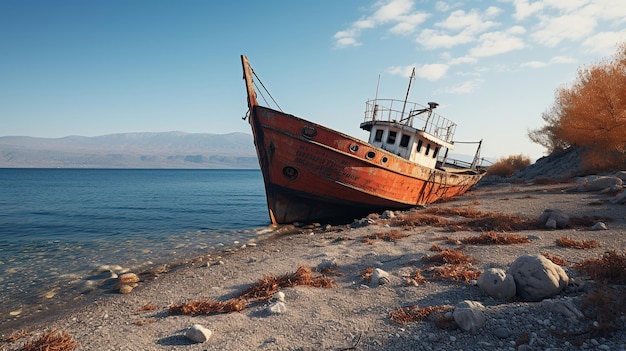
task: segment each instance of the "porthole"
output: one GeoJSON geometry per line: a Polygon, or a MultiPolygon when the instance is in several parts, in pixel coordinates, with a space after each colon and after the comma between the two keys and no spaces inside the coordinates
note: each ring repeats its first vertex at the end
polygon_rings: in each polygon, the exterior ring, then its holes
{"type": "Polygon", "coordinates": [[[302,130],[302,135],[308,138],[312,138],[316,136],[317,134],[317,132],[315,128],[311,126],[304,126],[302,130]]]}
{"type": "Polygon", "coordinates": [[[383,163],[387,163],[388,159],[387,157],[382,157],[381,162],[381,163],[385,164],[383,163]]]}
{"type": "Polygon", "coordinates": [[[285,177],[290,180],[295,180],[298,176],[298,170],[292,167],[288,166],[283,168],[282,172],[285,177]]]}
{"type": "Polygon", "coordinates": [[[366,158],[371,160],[372,159],[376,156],[376,153],[372,151],[369,151],[368,153],[367,151],[366,158]]]}
{"type": "Polygon", "coordinates": [[[350,144],[349,150],[354,153],[355,153],[359,150],[359,146],[356,144],[352,144],[351,146],[350,144]]]}

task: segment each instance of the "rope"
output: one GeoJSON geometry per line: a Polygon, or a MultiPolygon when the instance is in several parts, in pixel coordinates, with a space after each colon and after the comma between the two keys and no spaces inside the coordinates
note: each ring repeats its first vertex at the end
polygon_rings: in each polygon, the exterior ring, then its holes
{"type": "MultiPolygon", "coordinates": [[[[276,101],[269,92],[269,91],[264,85],[254,71],[253,69],[252,72],[254,76],[259,83],[271,99],[278,109],[282,112],[284,112],[281,108],[276,101]]],[[[261,96],[262,96],[265,103],[269,105],[263,94],[261,92],[261,96]]],[[[260,90],[259,88],[259,92],[260,94],[260,90]]]]}

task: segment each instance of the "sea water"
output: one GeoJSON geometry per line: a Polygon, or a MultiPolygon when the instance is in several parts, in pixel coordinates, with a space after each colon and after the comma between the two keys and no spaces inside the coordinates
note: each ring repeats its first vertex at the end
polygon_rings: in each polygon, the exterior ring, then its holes
{"type": "Polygon", "coordinates": [[[0,169],[0,302],[0,330],[3,322],[13,321],[35,312],[45,313],[47,306],[71,301],[80,293],[80,283],[102,265],[118,265],[136,272],[164,263],[176,262],[245,243],[256,238],[261,228],[265,228],[270,224],[266,206],[262,176],[259,170],[161,170],[109,169],[0,169]]]}

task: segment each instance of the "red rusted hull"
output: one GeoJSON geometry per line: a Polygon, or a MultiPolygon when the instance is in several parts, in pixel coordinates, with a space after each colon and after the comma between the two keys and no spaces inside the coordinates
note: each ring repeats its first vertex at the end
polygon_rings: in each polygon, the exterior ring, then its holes
{"type": "Polygon", "coordinates": [[[264,179],[270,218],[273,223],[311,222],[341,217],[345,218],[387,209],[405,209],[462,194],[482,178],[481,173],[450,173],[421,166],[357,139],[300,118],[257,105],[251,108],[250,119],[260,165],[264,179]]]}

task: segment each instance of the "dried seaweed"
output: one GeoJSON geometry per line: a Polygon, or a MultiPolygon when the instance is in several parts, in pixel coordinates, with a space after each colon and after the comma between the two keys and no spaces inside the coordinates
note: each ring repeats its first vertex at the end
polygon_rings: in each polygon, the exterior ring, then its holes
{"type": "Polygon", "coordinates": [[[544,226],[535,219],[530,219],[508,214],[495,212],[481,212],[472,208],[446,208],[434,207],[429,208],[424,211],[416,211],[394,220],[393,224],[397,226],[405,225],[414,227],[428,225],[441,227],[445,227],[452,231],[498,231],[505,232],[525,230],[540,229],[544,226]],[[444,217],[457,217],[452,219],[444,217]]]}
{"type": "Polygon", "coordinates": [[[600,336],[607,337],[620,329],[619,320],[626,312],[626,287],[622,286],[616,287],[602,286],[602,287],[584,295],[582,302],[582,310],[585,316],[590,320],[597,323],[590,325],[590,332],[592,337],[600,336]]]}
{"type": "Polygon", "coordinates": [[[63,332],[57,332],[56,330],[52,330],[52,331],[44,333],[39,339],[26,343],[22,349],[24,351],[68,351],[75,350],[78,346],[71,335],[63,332]]]}
{"type": "Polygon", "coordinates": [[[475,268],[471,267],[470,263],[466,263],[462,264],[447,264],[439,266],[433,268],[433,274],[432,278],[438,280],[449,280],[458,281],[469,282],[476,279],[480,276],[481,272],[475,268]]]}
{"type": "Polygon", "coordinates": [[[578,241],[564,236],[555,240],[556,245],[562,247],[579,249],[583,250],[595,248],[600,246],[599,242],[592,240],[584,240],[578,241]]]}
{"type": "Polygon", "coordinates": [[[173,305],[169,307],[169,315],[189,315],[193,316],[214,314],[236,312],[243,310],[246,306],[247,302],[240,298],[235,298],[222,302],[217,302],[201,299],[198,301],[193,301],[178,305],[173,305]]]}
{"type": "Polygon", "coordinates": [[[149,311],[153,311],[156,310],[157,306],[158,305],[150,304],[146,304],[140,308],[140,311],[145,312],[149,311]]]}
{"type": "Polygon", "coordinates": [[[597,259],[591,258],[586,260],[579,264],[574,265],[576,269],[584,271],[594,280],[607,283],[620,284],[626,284],[626,254],[618,254],[615,250],[611,250],[604,253],[601,258],[597,259]]]}
{"type": "Polygon", "coordinates": [[[224,313],[237,312],[243,310],[250,302],[267,301],[271,299],[275,293],[286,287],[303,286],[326,288],[334,287],[334,282],[323,276],[313,276],[311,268],[307,266],[303,266],[299,265],[296,272],[280,276],[268,275],[259,280],[257,284],[250,287],[236,297],[223,302],[219,301],[216,302],[202,299],[198,301],[193,301],[182,304],[170,306],[168,310],[171,315],[202,315],[224,313]]]}
{"type": "Polygon", "coordinates": [[[525,243],[529,243],[532,241],[528,238],[515,234],[499,234],[495,232],[485,232],[478,236],[469,236],[458,240],[463,244],[476,245],[505,245],[525,243]]]}
{"type": "Polygon", "coordinates": [[[12,333],[0,341],[10,343],[30,336],[30,333],[24,330],[20,329],[12,333]]]}
{"type": "Polygon", "coordinates": [[[360,272],[360,274],[363,280],[364,280],[368,283],[372,281],[371,280],[373,273],[373,267],[368,267],[360,272]]]}
{"type": "Polygon", "coordinates": [[[410,306],[402,308],[396,310],[391,312],[390,319],[394,322],[402,325],[406,325],[411,322],[420,321],[427,317],[431,314],[435,312],[445,312],[453,309],[453,306],[445,305],[438,306],[429,306],[422,308],[417,307],[419,306],[410,306]]]}
{"type": "Polygon", "coordinates": [[[393,230],[389,231],[380,233],[376,233],[366,237],[361,241],[368,244],[373,244],[376,239],[387,241],[390,242],[396,241],[403,238],[410,236],[406,233],[402,233],[398,230],[393,230]]]}
{"type": "Polygon", "coordinates": [[[429,256],[425,256],[421,259],[427,262],[433,263],[450,264],[472,263],[474,260],[472,257],[464,255],[461,250],[444,250],[438,253],[429,256]]]}
{"type": "Polygon", "coordinates": [[[541,253],[542,255],[554,263],[561,266],[569,266],[570,264],[569,262],[564,259],[557,256],[553,255],[549,253],[541,253]]]}

